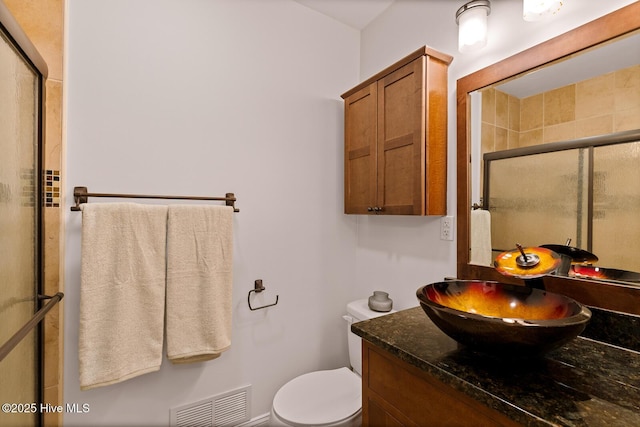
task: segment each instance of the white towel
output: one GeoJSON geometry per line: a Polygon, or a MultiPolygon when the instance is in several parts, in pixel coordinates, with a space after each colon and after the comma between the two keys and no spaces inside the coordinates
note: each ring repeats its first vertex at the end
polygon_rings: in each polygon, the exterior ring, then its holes
{"type": "Polygon", "coordinates": [[[84,390],[116,383],[159,369],[162,359],[166,258],[166,235],[167,207],[128,203],[98,203],[94,204],[83,204],[79,340],[79,357],[80,387],[84,390]]]}
{"type": "Polygon", "coordinates": [[[492,266],[493,262],[491,236],[491,218],[489,210],[472,210],[470,220],[470,245],[471,249],[470,254],[470,263],[475,265],[492,266]]]}
{"type": "Polygon", "coordinates": [[[171,363],[188,363],[209,360],[217,357],[231,345],[232,299],[232,220],[233,208],[228,206],[204,205],[170,205],[168,211],[167,236],[167,282],[166,315],[167,355],[171,363]]]}

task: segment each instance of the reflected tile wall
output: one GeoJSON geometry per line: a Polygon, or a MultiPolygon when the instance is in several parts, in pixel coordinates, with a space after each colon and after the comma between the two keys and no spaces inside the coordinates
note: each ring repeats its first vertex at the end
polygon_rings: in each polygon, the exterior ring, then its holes
{"type": "Polygon", "coordinates": [[[520,99],[491,88],[482,91],[482,130],[483,152],[488,152],[612,133],[640,128],[640,64],[570,85],[520,99]]]}

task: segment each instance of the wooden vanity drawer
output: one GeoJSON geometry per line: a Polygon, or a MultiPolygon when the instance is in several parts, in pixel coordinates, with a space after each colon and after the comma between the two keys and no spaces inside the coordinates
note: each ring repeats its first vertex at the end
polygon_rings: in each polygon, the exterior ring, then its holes
{"type": "Polygon", "coordinates": [[[432,376],[363,340],[363,426],[392,426],[405,425],[428,426],[516,426],[520,425],[498,412],[478,402],[438,380],[432,376]]]}

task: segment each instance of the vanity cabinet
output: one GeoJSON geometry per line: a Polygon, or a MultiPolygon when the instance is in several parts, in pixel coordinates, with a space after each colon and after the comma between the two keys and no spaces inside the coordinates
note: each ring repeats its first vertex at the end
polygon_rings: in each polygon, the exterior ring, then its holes
{"type": "Polygon", "coordinates": [[[362,406],[363,426],[389,427],[396,426],[477,426],[494,426],[515,427],[521,425],[463,393],[442,382],[424,371],[401,360],[397,357],[363,339],[362,394],[362,406]]]}
{"type": "Polygon", "coordinates": [[[453,58],[425,46],[343,94],[345,120],[344,143],[344,190],[345,214],[356,214],[446,215],[448,67],[453,58]]]}

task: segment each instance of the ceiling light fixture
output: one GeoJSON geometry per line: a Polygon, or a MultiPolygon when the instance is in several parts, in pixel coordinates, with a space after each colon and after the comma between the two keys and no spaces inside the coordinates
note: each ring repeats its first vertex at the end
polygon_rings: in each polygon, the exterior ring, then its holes
{"type": "Polygon", "coordinates": [[[563,5],[563,2],[559,0],[523,0],[523,19],[526,21],[537,21],[542,20],[557,13],[563,5]]]}
{"type": "Polygon", "coordinates": [[[487,42],[487,34],[488,30],[487,23],[491,8],[489,0],[475,0],[467,3],[460,7],[456,13],[456,21],[459,26],[458,43],[458,49],[461,53],[465,53],[478,50],[484,47],[487,42]]]}

